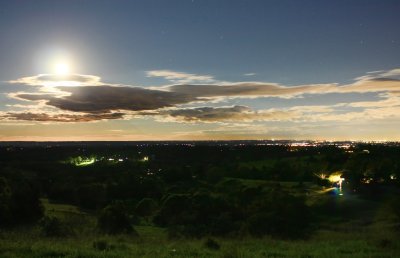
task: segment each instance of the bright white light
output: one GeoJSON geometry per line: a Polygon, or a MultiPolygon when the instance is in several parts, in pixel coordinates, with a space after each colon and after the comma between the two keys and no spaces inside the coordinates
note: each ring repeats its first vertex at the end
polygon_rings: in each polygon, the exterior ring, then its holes
{"type": "Polygon", "coordinates": [[[70,70],[70,68],[68,64],[66,63],[57,63],[54,68],[55,73],[58,75],[65,75],[69,74],[70,70]]]}

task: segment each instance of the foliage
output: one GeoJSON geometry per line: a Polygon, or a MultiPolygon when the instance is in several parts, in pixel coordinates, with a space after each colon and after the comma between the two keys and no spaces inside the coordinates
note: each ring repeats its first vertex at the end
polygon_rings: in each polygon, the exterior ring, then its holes
{"type": "MultiPolygon", "coordinates": [[[[43,208],[39,199],[39,191],[32,181],[22,178],[18,178],[9,180],[3,177],[0,177],[0,226],[9,226],[21,224],[32,223],[43,217],[43,208]]],[[[18,177],[19,173],[16,173],[12,176],[18,177]]]]}
{"type": "Polygon", "coordinates": [[[206,238],[208,239],[204,242],[204,246],[209,249],[214,250],[219,250],[220,248],[220,244],[215,240],[211,238],[206,238]]]}
{"type": "Polygon", "coordinates": [[[104,233],[109,234],[120,234],[124,233],[131,234],[136,234],[136,232],[131,225],[128,215],[126,213],[125,209],[122,204],[118,203],[114,203],[116,204],[111,204],[102,209],[98,217],[97,225],[99,230],[104,233]]]}
{"type": "Polygon", "coordinates": [[[151,198],[143,198],[136,206],[135,210],[138,215],[143,217],[147,217],[152,215],[156,210],[157,208],[157,204],[155,200],[151,198]]]}
{"type": "MultiPolygon", "coordinates": [[[[43,211],[39,197],[57,201],[58,205],[73,206],[74,210],[54,211],[47,210],[48,217],[43,218],[39,224],[42,233],[37,239],[27,240],[21,250],[37,252],[36,257],[75,256],[81,255],[71,252],[58,243],[65,241],[71,246],[79,246],[85,253],[81,256],[94,257],[101,255],[113,257],[135,256],[222,257],[252,257],[295,256],[299,253],[304,256],[325,257],[333,253],[363,256],[375,256],[381,252],[387,257],[393,256],[389,249],[397,246],[397,239],[385,233],[395,229],[400,217],[399,200],[395,198],[390,203],[390,207],[397,220],[385,225],[382,236],[358,242],[353,238],[348,246],[334,236],[327,236],[323,242],[313,236],[320,235],[319,227],[331,234],[352,230],[356,223],[366,226],[357,228],[359,236],[370,230],[375,217],[370,214],[378,214],[380,204],[399,194],[400,146],[360,145],[352,147],[351,152],[334,146],[311,147],[294,149],[284,146],[237,146],[233,144],[184,146],[180,145],[148,145],[140,146],[116,147],[55,147],[51,149],[33,147],[10,152],[0,148],[0,222],[2,230],[17,231],[17,226],[11,229],[2,229],[9,226],[32,224],[42,217],[43,211]],[[332,186],[328,182],[315,177],[316,173],[324,172],[328,174],[338,170],[343,171],[344,183],[342,197],[325,195],[323,186],[332,186]],[[92,155],[106,159],[110,156],[124,158],[122,162],[96,162],[89,166],[74,166],[58,162],[76,156],[88,157],[92,155]],[[150,242],[133,238],[134,232],[145,225],[158,232],[148,238],[150,242]],[[143,154],[152,157],[148,162],[137,162],[143,154]],[[351,219],[351,223],[343,225],[343,229],[329,230],[351,219]],[[41,235],[58,236],[53,243],[41,235]],[[176,241],[165,236],[164,231],[174,238],[179,237],[179,246],[176,241]],[[296,245],[298,238],[303,239],[304,248],[296,245]],[[99,231],[106,234],[101,236],[103,240],[96,240],[99,231]],[[298,247],[296,255],[287,248],[298,247]],[[130,238],[125,243],[119,244],[124,237],[130,238]],[[329,250],[314,248],[320,244],[329,250]],[[56,249],[45,245],[50,244],[59,245],[56,249]],[[112,236],[126,232],[128,236],[112,236]],[[87,239],[84,244],[79,243],[80,239],[87,239]],[[143,218],[134,222],[137,215],[143,218]],[[242,247],[239,238],[246,243],[242,247]],[[154,253],[148,250],[156,247],[154,253]],[[366,178],[372,182],[365,183],[366,178]],[[98,216],[96,223],[95,212],[98,216]]],[[[15,257],[29,257],[28,253],[21,252],[15,257]]],[[[0,238],[5,241],[11,233],[4,233],[0,238]]],[[[375,231],[367,237],[375,236],[375,231]]]]}
{"type": "Polygon", "coordinates": [[[43,235],[47,237],[61,237],[69,235],[70,233],[68,229],[65,224],[63,224],[59,218],[55,217],[44,216],[39,222],[40,229],[43,235]]]}
{"type": "Polygon", "coordinates": [[[104,251],[110,249],[110,247],[109,243],[105,240],[97,240],[93,242],[93,248],[94,248],[100,251],[104,251]]]}
{"type": "Polygon", "coordinates": [[[7,180],[5,178],[1,177],[0,178],[0,225],[4,226],[10,223],[12,219],[11,203],[12,199],[12,193],[9,185],[7,180]]]}
{"type": "Polygon", "coordinates": [[[392,212],[396,217],[397,222],[400,222],[400,197],[398,196],[396,196],[389,200],[389,208],[390,208],[392,212]]]}
{"type": "Polygon", "coordinates": [[[249,233],[255,236],[262,236],[266,234],[279,237],[292,238],[304,237],[307,233],[309,229],[311,221],[311,212],[309,207],[305,204],[305,200],[301,197],[292,196],[284,191],[283,190],[271,189],[264,198],[257,200],[250,204],[249,211],[250,209],[250,215],[247,221],[247,225],[249,233]]]}

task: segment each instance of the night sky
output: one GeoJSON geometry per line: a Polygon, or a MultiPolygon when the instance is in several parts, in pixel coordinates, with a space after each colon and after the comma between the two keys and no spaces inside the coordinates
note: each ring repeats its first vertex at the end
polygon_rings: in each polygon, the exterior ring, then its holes
{"type": "Polygon", "coordinates": [[[174,0],[168,1],[10,1],[0,0],[0,140],[198,140],[221,139],[289,139],[344,140],[400,140],[400,1],[377,0],[299,1],[174,0]]]}

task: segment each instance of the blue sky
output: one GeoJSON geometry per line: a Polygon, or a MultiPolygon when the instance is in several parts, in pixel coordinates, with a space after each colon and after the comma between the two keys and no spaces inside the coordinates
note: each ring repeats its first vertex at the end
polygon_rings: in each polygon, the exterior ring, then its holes
{"type": "MultiPolygon", "coordinates": [[[[252,1],[193,0],[182,1],[0,1],[0,111],[1,124],[0,140],[28,139],[41,140],[77,139],[81,140],[102,139],[259,139],[280,138],[341,139],[400,139],[395,129],[400,123],[396,116],[398,92],[396,84],[400,65],[399,1],[355,1],[252,1]],[[56,94],[42,81],[32,87],[32,78],[44,74],[53,74],[56,61],[68,63],[70,73],[84,76],[66,80],[80,88],[71,99],[65,96],[72,91],[58,88],[58,95],[36,97],[20,98],[17,94],[56,94]],[[105,87],[140,87],[170,92],[179,96],[162,104],[156,103],[161,97],[149,100],[147,91],[133,92],[134,96],[123,101],[132,101],[132,107],[126,103],[121,105],[121,94],[111,95],[105,108],[103,94],[109,94],[105,87]],[[239,90],[245,94],[199,93],[189,97],[189,90],[167,88],[172,85],[192,85],[235,86],[243,82],[266,85],[250,94],[249,87],[239,90]],[[267,91],[266,84],[290,89],[304,85],[326,85],[321,89],[308,89],[295,93],[286,94],[267,91]],[[84,91],[99,102],[73,107],[72,102],[82,101],[84,91]],[[87,79],[84,75],[101,77],[95,85],[75,83],[87,79]],[[150,106],[139,105],[144,99],[137,94],[145,94],[150,106]],[[88,110],[89,106],[101,106],[99,110],[88,110]],[[341,90],[341,86],[354,87],[341,90]],[[22,77],[31,77],[23,82],[22,77]]],[[[55,78],[51,87],[67,86],[65,80],[55,78]]]]}

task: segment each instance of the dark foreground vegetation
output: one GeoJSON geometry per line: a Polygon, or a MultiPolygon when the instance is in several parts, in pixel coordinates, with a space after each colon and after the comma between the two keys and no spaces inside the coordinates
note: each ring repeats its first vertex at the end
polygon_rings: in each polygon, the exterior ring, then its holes
{"type": "Polygon", "coordinates": [[[0,257],[343,257],[395,257],[400,255],[400,145],[369,144],[304,146],[243,144],[231,142],[206,144],[177,143],[139,144],[79,144],[59,145],[55,144],[23,145],[4,144],[0,149],[0,257]]]}

